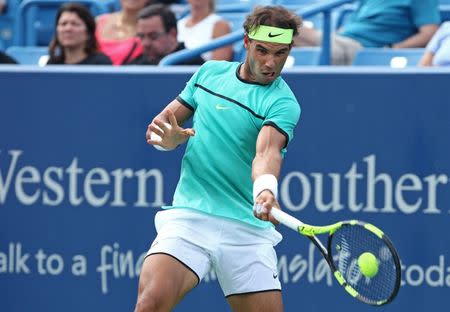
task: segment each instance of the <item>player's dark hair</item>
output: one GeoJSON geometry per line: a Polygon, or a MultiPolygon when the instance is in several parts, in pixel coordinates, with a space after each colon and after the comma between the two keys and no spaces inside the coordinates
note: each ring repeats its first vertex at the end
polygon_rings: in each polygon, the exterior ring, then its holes
{"type": "Polygon", "coordinates": [[[256,28],[261,25],[272,26],[287,29],[293,29],[294,31],[293,35],[296,36],[299,28],[302,24],[302,19],[298,15],[293,12],[288,10],[281,6],[258,6],[247,16],[243,26],[246,33],[249,33],[252,29],[256,28]]]}

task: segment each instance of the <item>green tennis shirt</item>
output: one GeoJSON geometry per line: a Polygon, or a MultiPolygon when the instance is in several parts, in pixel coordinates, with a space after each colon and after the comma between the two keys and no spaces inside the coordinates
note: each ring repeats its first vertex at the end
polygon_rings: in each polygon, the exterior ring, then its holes
{"type": "MultiPolygon", "coordinates": [[[[236,62],[208,61],[190,79],[185,88],[177,98],[182,104],[194,111],[193,126],[197,134],[190,138],[183,158],[180,177],[174,196],[172,205],[162,208],[189,208],[213,215],[235,219],[259,227],[269,227],[270,223],[259,220],[253,216],[252,174],[252,162],[255,156],[257,136],[262,127],[266,125],[274,127],[286,137],[286,144],[293,139],[293,132],[300,115],[300,107],[293,93],[283,79],[279,77],[269,85],[263,85],[242,80],[237,73],[241,64],[236,62]]],[[[286,145],[280,153],[284,156],[286,145]]]]}

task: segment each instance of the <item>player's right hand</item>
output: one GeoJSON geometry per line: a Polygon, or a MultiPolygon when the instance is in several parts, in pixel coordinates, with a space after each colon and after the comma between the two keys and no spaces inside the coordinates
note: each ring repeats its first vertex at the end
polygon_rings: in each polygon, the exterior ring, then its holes
{"type": "Polygon", "coordinates": [[[281,209],[279,204],[272,192],[268,190],[264,190],[257,196],[255,201],[254,206],[253,212],[255,217],[264,221],[269,221],[276,225],[280,223],[270,214],[271,209],[281,209]]]}

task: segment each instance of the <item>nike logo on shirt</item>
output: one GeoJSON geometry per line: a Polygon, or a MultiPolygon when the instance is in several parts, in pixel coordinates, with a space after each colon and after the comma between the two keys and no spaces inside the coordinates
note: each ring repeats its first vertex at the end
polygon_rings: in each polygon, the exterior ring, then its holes
{"type": "Polygon", "coordinates": [[[231,109],[231,107],[223,106],[218,104],[214,107],[218,110],[226,110],[231,109]]]}

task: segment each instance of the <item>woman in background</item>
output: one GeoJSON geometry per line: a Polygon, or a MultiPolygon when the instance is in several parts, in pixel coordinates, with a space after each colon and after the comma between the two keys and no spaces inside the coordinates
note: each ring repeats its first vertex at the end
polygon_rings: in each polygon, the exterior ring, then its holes
{"type": "MultiPolygon", "coordinates": [[[[186,48],[192,49],[208,43],[212,40],[230,33],[231,32],[231,28],[228,22],[218,15],[214,13],[215,9],[215,0],[188,0],[192,12],[187,16],[178,21],[178,41],[185,43],[186,48]]],[[[233,49],[232,45],[230,45],[208,52],[202,54],[203,59],[208,60],[231,60],[233,56],[233,49]]]]}
{"type": "Polygon", "coordinates": [[[145,0],[120,0],[121,6],[121,10],[117,12],[100,15],[97,19],[97,30],[96,35],[101,51],[110,57],[114,65],[119,65],[128,63],[142,53],[142,47],[139,40],[136,36],[136,30],[137,16],[139,11],[153,1],[145,0]]]}
{"type": "Polygon", "coordinates": [[[95,31],[96,26],[94,18],[88,9],[81,4],[73,3],[66,3],[59,8],[56,18],[56,28],[55,35],[50,44],[49,49],[49,59],[47,64],[72,64],[95,65],[111,65],[111,60],[105,54],[98,52],[95,31]]]}

